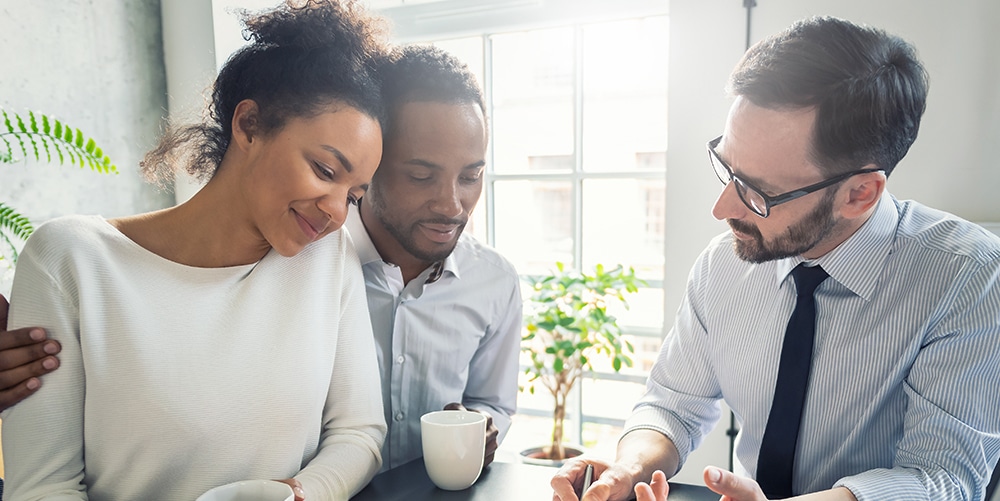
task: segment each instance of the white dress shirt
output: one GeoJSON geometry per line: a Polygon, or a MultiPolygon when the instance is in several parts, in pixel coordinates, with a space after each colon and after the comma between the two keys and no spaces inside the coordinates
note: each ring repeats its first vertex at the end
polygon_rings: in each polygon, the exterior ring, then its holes
{"type": "Polygon", "coordinates": [[[486,411],[491,414],[502,439],[510,425],[510,416],[515,412],[518,387],[518,369],[522,323],[522,305],[518,275],[512,265],[494,250],[463,233],[452,253],[439,266],[432,266],[404,286],[399,267],[383,261],[367,233],[356,208],[352,208],[345,226],[352,236],[362,263],[381,376],[384,412],[389,429],[383,448],[383,470],[395,467],[422,456],[420,418],[424,413],[440,410],[449,402],[460,402],[468,408],[486,411]]]}
{"type": "MultiPolygon", "coordinates": [[[[817,312],[814,354],[793,472],[793,491],[797,494],[845,486],[861,501],[893,499],[920,500],[980,499],[1000,453],[1000,328],[1000,239],[976,225],[911,201],[900,202],[885,193],[871,219],[841,245],[815,261],[831,275],[815,292],[817,312]]],[[[757,264],[739,260],[732,248],[732,234],[727,232],[714,240],[695,263],[673,330],[668,334],[647,384],[647,391],[627,423],[626,430],[645,428],[662,432],[674,442],[683,461],[719,419],[721,398],[732,408],[741,427],[735,450],[735,473],[752,477],[757,469],[759,449],[773,396],[784,330],[795,303],[794,283],[789,273],[802,259],[798,257],[757,264]]]]}

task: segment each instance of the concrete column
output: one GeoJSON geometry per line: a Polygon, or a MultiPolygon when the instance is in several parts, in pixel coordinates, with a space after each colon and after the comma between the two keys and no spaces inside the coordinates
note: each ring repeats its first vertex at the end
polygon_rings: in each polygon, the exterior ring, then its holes
{"type": "MultiPolygon", "coordinates": [[[[207,101],[206,96],[210,95],[210,87],[217,73],[213,18],[212,0],[162,0],[161,7],[164,54],[166,73],[169,117],[172,123],[189,123],[199,119],[207,101]]],[[[201,187],[187,176],[179,174],[175,186],[175,202],[180,203],[187,200],[201,187]]]]}

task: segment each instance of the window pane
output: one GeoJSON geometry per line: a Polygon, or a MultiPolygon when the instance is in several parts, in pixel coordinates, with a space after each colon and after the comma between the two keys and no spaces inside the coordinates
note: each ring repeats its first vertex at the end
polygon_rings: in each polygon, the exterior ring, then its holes
{"type": "Polygon", "coordinates": [[[585,179],[583,183],[583,260],[585,269],[597,263],[607,265],[622,264],[635,267],[637,274],[643,278],[660,280],[664,273],[664,237],[665,179],[585,179]]]}
{"type": "Polygon", "coordinates": [[[616,172],[636,170],[664,170],[667,145],[667,62],[668,24],[666,16],[588,25],[583,27],[583,169],[587,171],[616,172]]]}
{"type": "Polygon", "coordinates": [[[561,28],[492,36],[493,83],[492,110],[494,169],[495,173],[512,173],[571,169],[573,165],[574,141],[573,103],[574,87],[573,28],[561,28]]]}
{"type": "Polygon", "coordinates": [[[544,273],[554,267],[554,263],[558,261],[565,263],[569,266],[573,266],[572,186],[569,181],[496,181],[495,186],[495,248],[512,262],[520,274],[525,275],[544,273]]]}
{"type": "Polygon", "coordinates": [[[663,313],[664,301],[663,289],[659,287],[640,287],[637,293],[626,296],[629,308],[625,308],[616,303],[609,306],[609,313],[615,316],[618,320],[618,324],[623,327],[626,331],[630,328],[640,328],[648,332],[662,332],[664,317],[663,313]]]}
{"type": "Polygon", "coordinates": [[[645,385],[638,383],[604,380],[586,376],[581,379],[583,394],[582,410],[585,416],[623,420],[629,416],[633,408],[645,391],[645,385]]]}

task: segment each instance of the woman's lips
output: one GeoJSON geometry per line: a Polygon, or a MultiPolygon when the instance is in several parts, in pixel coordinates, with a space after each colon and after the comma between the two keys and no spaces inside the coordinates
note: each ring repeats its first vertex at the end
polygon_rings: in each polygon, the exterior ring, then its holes
{"type": "Polygon", "coordinates": [[[293,210],[293,213],[300,228],[310,241],[314,240],[318,237],[322,230],[316,228],[324,226],[322,224],[318,224],[311,222],[299,213],[293,210]]]}

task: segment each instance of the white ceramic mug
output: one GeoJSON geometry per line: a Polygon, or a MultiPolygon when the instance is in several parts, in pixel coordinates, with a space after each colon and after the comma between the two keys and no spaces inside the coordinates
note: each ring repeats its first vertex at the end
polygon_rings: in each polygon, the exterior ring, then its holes
{"type": "Polygon", "coordinates": [[[213,488],[198,497],[196,501],[294,501],[294,494],[290,486],[281,482],[270,480],[247,480],[236,482],[213,488]]]}
{"type": "Polygon", "coordinates": [[[422,446],[425,466],[429,476],[435,485],[444,490],[463,490],[473,485],[480,475],[483,465],[485,446],[486,416],[478,412],[455,410],[429,412],[421,417],[422,446]]]}

